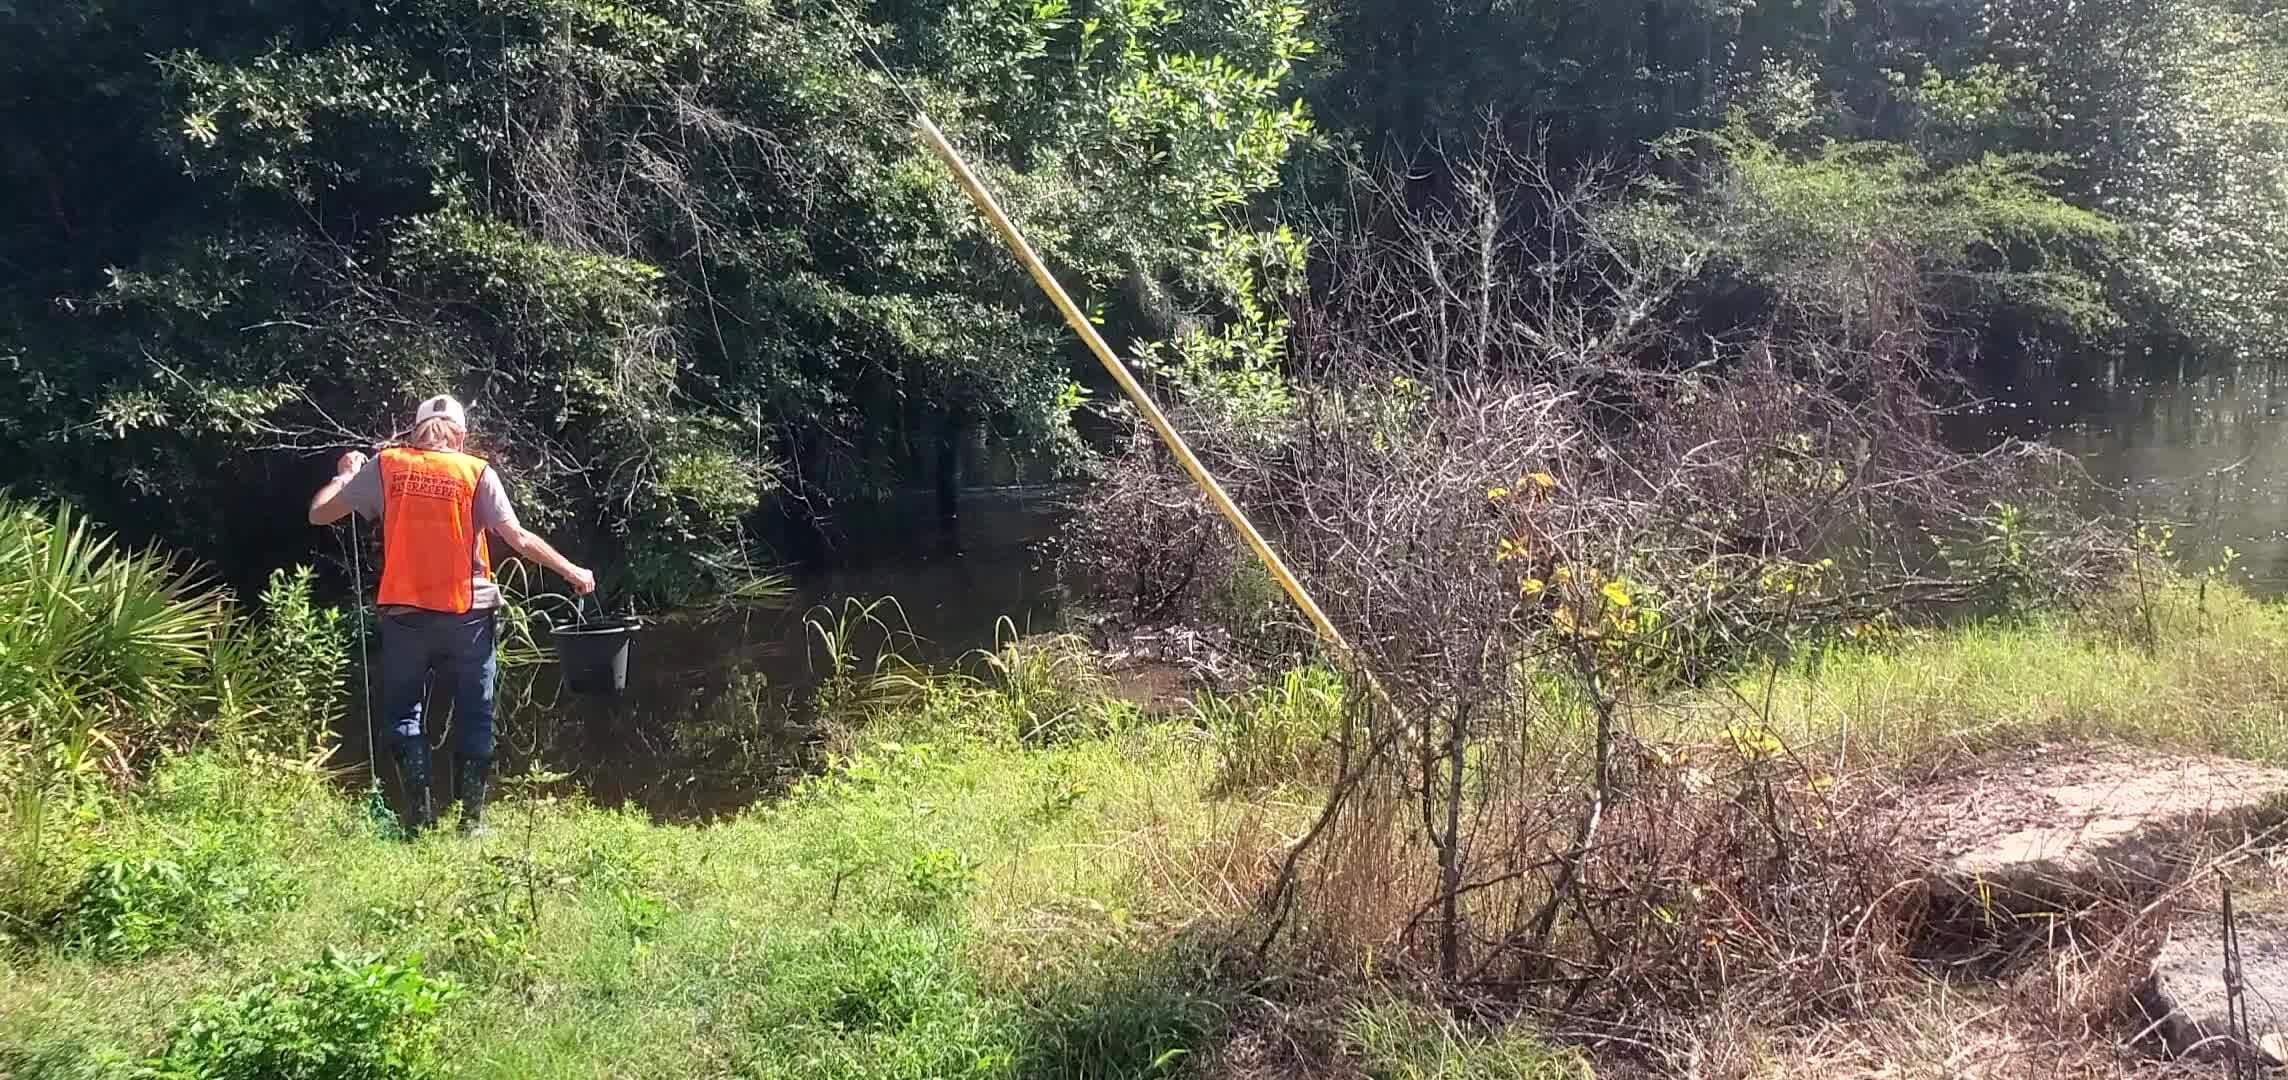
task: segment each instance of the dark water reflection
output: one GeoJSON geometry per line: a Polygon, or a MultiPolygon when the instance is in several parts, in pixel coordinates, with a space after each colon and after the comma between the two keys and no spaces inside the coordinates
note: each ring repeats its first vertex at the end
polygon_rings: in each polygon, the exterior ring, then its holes
{"type": "MultiPolygon", "coordinates": [[[[824,661],[805,622],[821,606],[840,612],[844,598],[896,598],[880,615],[901,631],[900,654],[919,664],[944,666],[993,643],[996,623],[1005,615],[1023,632],[1054,627],[1060,603],[1046,546],[1062,519],[1062,497],[1053,490],[971,492],[962,502],[955,547],[948,547],[931,496],[907,497],[839,516],[832,565],[796,575],[795,595],[780,605],[703,618],[677,617],[644,630],[632,649],[628,690],[613,697],[580,696],[563,692],[552,664],[503,672],[498,719],[499,767],[512,775],[532,764],[566,774],[601,805],[635,804],[659,819],[707,818],[735,811],[775,791],[808,765],[804,706],[824,661]]],[[[440,801],[450,794],[451,740],[434,730],[440,801]]],[[[859,641],[860,654],[871,657],[880,643],[878,632],[859,641]]],[[[346,755],[362,766],[362,744],[346,755]]],[[[393,767],[382,770],[395,798],[393,767]]]]}
{"type": "Polygon", "coordinates": [[[2175,526],[2177,554],[2193,565],[2212,565],[2228,546],[2242,554],[2236,576],[2263,594],[2288,593],[2288,381],[2282,364],[2256,361],[2193,362],[2130,357],[2089,361],[2022,362],[2006,372],[1989,372],[1981,389],[1991,401],[1974,420],[1980,434],[2042,438],[2076,455],[2097,481],[2114,491],[2107,508],[2175,526]]]}

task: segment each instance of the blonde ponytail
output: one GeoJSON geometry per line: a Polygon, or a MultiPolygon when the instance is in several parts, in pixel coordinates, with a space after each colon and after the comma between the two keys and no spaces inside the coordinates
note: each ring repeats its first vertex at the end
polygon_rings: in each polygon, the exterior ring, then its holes
{"type": "Polygon", "coordinates": [[[408,440],[408,445],[423,450],[456,450],[460,442],[465,438],[465,434],[460,427],[445,417],[433,417],[419,422],[408,440]]]}

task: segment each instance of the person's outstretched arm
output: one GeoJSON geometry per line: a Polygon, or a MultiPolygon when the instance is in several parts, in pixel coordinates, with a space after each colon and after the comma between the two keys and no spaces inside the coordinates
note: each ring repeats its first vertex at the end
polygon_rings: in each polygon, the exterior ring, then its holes
{"type": "Polygon", "coordinates": [[[567,581],[576,595],[586,595],[594,591],[595,580],[592,572],[571,562],[544,539],[515,523],[504,523],[493,526],[493,532],[519,554],[534,561],[567,581]]]}
{"type": "Polygon", "coordinates": [[[497,472],[488,467],[480,478],[474,509],[478,529],[491,531],[516,552],[566,580],[576,595],[587,595],[595,590],[594,574],[567,559],[545,540],[521,526],[497,472]]]}
{"type": "Polygon", "coordinates": [[[352,502],[345,494],[345,490],[367,465],[368,460],[365,454],[352,450],[341,457],[337,465],[337,475],[314,496],[308,511],[308,520],[312,525],[325,526],[334,524],[354,511],[352,502]]]}

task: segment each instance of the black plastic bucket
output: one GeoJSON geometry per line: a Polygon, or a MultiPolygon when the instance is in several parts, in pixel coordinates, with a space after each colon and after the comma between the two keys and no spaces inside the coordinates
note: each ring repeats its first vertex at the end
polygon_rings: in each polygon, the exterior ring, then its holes
{"type": "Polygon", "coordinates": [[[563,682],[572,692],[582,694],[614,694],[626,688],[630,648],[636,627],[627,622],[582,624],[552,630],[551,637],[562,671],[563,682]]]}

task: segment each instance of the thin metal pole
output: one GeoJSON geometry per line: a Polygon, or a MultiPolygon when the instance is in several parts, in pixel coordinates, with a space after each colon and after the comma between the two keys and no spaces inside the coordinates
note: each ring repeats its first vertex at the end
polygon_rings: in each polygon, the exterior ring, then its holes
{"type": "Polygon", "coordinates": [[[2220,869],[2223,935],[2222,943],[2224,983],[2227,1007],[2227,1029],[2226,1036],[2230,1075],[2237,1080],[2255,1075],[2256,1068],[2252,1057],[2254,1041],[2246,1002],[2240,943],[2232,887],[2220,869]]]}
{"type": "Polygon", "coordinates": [[[1324,642],[1360,671],[1386,701],[1379,685],[1344,637],[1281,558],[1203,464],[1151,397],[1057,280],[969,166],[926,113],[916,113],[915,124],[919,138],[948,166],[956,179],[1076,333],[1084,341],[1194,481],[1309,621],[1324,642]]]}
{"type": "Polygon", "coordinates": [[[368,648],[362,577],[362,547],[356,515],[354,511],[350,516],[350,531],[354,597],[360,664],[362,706],[360,712],[368,747],[369,783],[378,787],[378,769],[376,758],[374,703],[371,688],[370,659],[368,648]]]}

